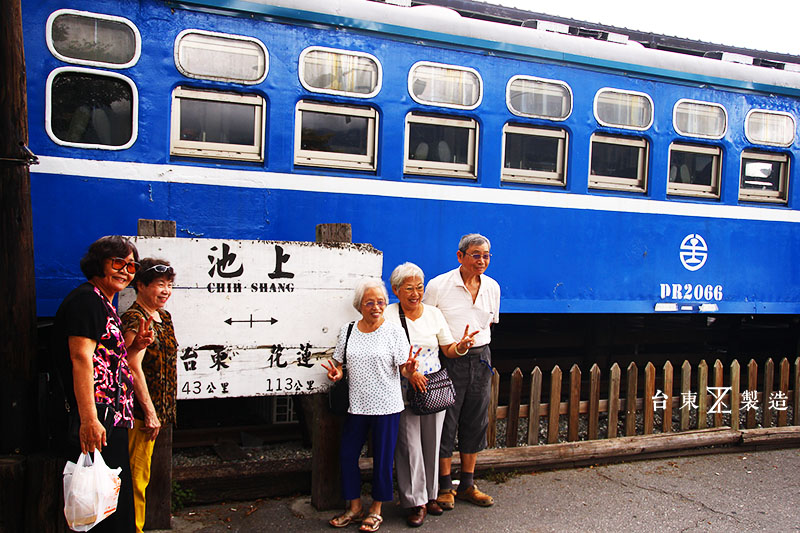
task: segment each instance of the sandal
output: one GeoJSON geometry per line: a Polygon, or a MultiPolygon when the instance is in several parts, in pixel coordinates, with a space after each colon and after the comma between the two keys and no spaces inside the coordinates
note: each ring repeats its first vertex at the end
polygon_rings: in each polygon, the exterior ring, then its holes
{"type": "Polygon", "coordinates": [[[382,516],[375,513],[370,513],[367,517],[363,519],[362,524],[360,527],[360,531],[373,532],[378,531],[379,528],[383,520],[382,516]],[[370,523],[366,522],[371,519],[370,523]]]}
{"type": "Polygon", "coordinates": [[[354,522],[360,522],[364,519],[365,515],[363,509],[357,512],[353,512],[353,511],[349,509],[342,514],[334,517],[328,522],[332,527],[341,528],[347,527],[349,525],[354,522]]]}

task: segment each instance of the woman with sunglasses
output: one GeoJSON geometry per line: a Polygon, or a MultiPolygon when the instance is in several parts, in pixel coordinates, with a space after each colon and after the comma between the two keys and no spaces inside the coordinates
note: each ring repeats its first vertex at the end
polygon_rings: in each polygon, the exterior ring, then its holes
{"type": "MultiPolygon", "coordinates": [[[[95,449],[102,451],[104,460],[110,468],[121,468],[121,482],[117,510],[93,528],[92,532],[133,532],[135,528],[131,479],[128,450],[128,428],[133,427],[133,377],[127,362],[127,351],[119,317],[113,304],[114,297],[130,283],[139,267],[137,250],[131,242],[120,236],[106,236],[94,242],[79,263],[87,281],[69,293],[58,309],[55,321],[55,353],[71,419],[70,424],[78,428],[74,442],[68,435],[63,450],[69,459],[75,460],[79,452],[92,453],[95,449]]],[[[134,351],[141,350],[153,340],[146,323],[141,323],[129,347],[134,351]]]]}
{"type": "Polygon", "coordinates": [[[361,319],[343,326],[331,361],[321,364],[328,372],[328,378],[334,382],[342,379],[345,355],[348,375],[350,406],[342,430],[340,457],[343,499],[349,504],[345,512],[332,518],[328,524],[341,529],[353,522],[361,522],[360,531],[377,531],[383,520],[381,513],[382,502],[393,500],[393,482],[392,469],[400,415],[404,407],[401,394],[400,375],[409,378],[416,368],[415,357],[401,328],[384,320],[383,313],[389,299],[383,281],[367,278],[356,286],[353,301],[354,308],[362,314],[361,319]],[[372,503],[366,513],[361,502],[361,476],[358,463],[362,448],[370,428],[372,432],[373,454],[372,503]]]}
{"type": "Polygon", "coordinates": [[[141,325],[148,322],[154,333],[153,343],[136,351],[129,347],[128,362],[134,377],[135,402],[134,407],[134,428],[129,431],[128,438],[137,532],[141,532],[144,526],[146,505],[145,494],[150,478],[150,468],[155,441],[160,431],[176,421],[176,406],[177,376],[176,372],[177,346],[171,315],[164,308],[171,295],[175,273],[169,262],[161,259],[144,258],[132,284],[137,296],[136,300],[122,316],[122,327],[126,343],[132,346],[141,325]]]}

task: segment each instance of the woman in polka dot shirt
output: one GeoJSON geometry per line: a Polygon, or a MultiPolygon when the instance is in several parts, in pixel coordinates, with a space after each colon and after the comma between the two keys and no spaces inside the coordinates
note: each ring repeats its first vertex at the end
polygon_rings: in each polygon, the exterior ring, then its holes
{"type": "Polygon", "coordinates": [[[349,384],[350,407],[343,426],[340,454],[343,498],[348,502],[348,509],[342,514],[331,519],[329,523],[334,527],[345,527],[352,522],[362,521],[361,531],[377,531],[382,521],[381,510],[382,502],[393,500],[393,485],[392,468],[400,415],[404,408],[399,376],[411,377],[416,369],[416,354],[412,353],[404,332],[398,325],[386,321],[383,316],[389,297],[382,281],[374,279],[365,279],[356,288],[352,305],[363,315],[351,328],[349,323],[342,327],[332,361],[323,364],[331,381],[337,381],[343,377],[342,366],[346,347],[346,362],[349,384]],[[373,439],[373,458],[372,503],[366,516],[360,499],[361,479],[358,462],[362,447],[371,428],[373,439]]]}

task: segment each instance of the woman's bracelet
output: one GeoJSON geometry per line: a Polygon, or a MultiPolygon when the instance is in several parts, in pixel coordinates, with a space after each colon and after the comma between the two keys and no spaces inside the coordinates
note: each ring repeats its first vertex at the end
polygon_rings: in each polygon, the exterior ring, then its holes
{"type": "Polygon", "coordinates": [[[456,355],[461,356],[459,357],[466,355],[468,352],[468,348],[462,353],[458,351],[458,343],[456,343],[454,349],[456,355]]]}

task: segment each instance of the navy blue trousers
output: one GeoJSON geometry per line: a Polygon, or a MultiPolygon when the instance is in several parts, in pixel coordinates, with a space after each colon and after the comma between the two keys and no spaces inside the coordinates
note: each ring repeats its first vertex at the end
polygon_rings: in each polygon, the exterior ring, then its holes
{"type": "Polygon", "coordinates": [[[340,453],[340,460],[342,483],[342,495],[345,500],[359,499],[361,494],[361,475],[358,463],[362,448],[367,439],[368,431],[372,429],[373,463],[372,498],[376,501],[393,501],[393,481],[392,470],[399,425],[400,413],[385,415],[360,415],[348,414],[343,425],[340,453]]]}

